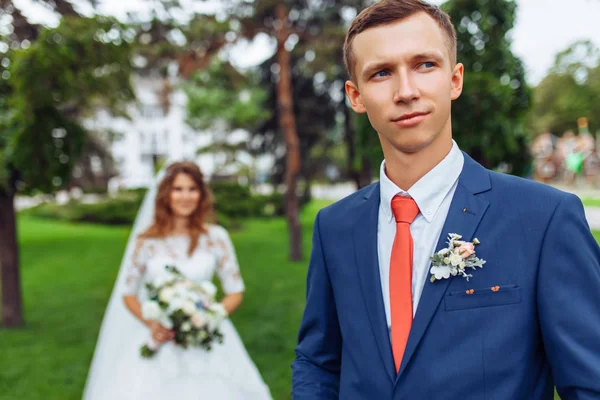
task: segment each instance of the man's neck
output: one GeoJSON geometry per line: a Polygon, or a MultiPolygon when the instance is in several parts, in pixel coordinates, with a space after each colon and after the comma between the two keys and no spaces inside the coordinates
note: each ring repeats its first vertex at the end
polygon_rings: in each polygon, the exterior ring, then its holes
{"type": "Polygon", "coordinates": [[[437,165],[448,155],[452,148],[452,139],[439,140],[430,144],[427,148],[415,153],[403,153],[391,148],[390,155],[385,154],[385,172],[388,178],[402,190],[407,191],[418,181],[437,165]]]}

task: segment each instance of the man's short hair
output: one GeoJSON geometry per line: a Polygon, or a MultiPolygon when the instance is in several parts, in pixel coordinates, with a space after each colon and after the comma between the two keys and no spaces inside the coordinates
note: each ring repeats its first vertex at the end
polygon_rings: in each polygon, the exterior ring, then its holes
{"type": "Polygon", "coordinates": [[[350,26],[346,35],[343,49],[344,63],[351,80],[356,82],[354,69],[356,65],[356,60],[352,48],[352,44],[355,36],[368,29],[393,23],[397,21],[402,20],[420,12],[424,12],[432,18],[441,29],[446,37],[446,43],[450,60],[453,66],[456,62],[457,43],[456,32],[448,14],[437,7],[421,0],[381,0],[364,9],[353,21],[350,26]]]}

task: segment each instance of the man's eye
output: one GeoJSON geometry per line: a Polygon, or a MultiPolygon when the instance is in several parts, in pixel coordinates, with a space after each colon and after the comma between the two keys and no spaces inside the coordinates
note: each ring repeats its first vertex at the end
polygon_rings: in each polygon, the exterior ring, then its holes
{"type": "Polygon", "coordinates": [[[436,65],[432,62],[425,62],[421,64],[424,68],[429,69],[434,67],[436,65]]]}
{"type": "Polygon", "coordinates": [[[388,76],[390,72],[383,70],[381,71],[380,71],[374,74],[373,77],[381,77],[388,76]]]}

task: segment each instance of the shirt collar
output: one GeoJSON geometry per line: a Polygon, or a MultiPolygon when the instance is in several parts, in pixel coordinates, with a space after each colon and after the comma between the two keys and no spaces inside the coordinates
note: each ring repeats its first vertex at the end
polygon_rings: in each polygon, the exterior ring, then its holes
{"type": "Polygon", "coordinates": [[[397,195],[409,197],[413,198],[417,204],[421,213],[429,223],[433,220],[444,199],[456,183],[464,165],[464,156],[453,139],[451,149],[447,156],[431,170],[419,180],[407,191],[401,189],[386,176],[385,169],[385,159],[382,163],[380,169],[380,189],[381,207],[387,219],[390,220],[394,217],[391,210],[391,200],[397,195]]]}

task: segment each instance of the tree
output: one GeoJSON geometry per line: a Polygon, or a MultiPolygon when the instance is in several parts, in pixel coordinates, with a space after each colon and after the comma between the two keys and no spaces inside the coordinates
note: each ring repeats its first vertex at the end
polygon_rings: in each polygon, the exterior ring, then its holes
{"type": "Polygon", "coordinates": [[[85,18],[71,15],[69,3],[54,0],[54,4],[66,13],[59,26],[53,29],[34,27],[27,29],[16,8],[13,8],[13,20],[28,37],[24,39],[11,35],[0,37],[0,47],[11,49],[2,56],[0,72],[0,91],[3,95],[0,104],[0,176],[2,180],[0,188],[0,261],[2,276],[2,322],[5,327],[16,326],[23,324],[20,288],[18,247],[16,235],[14,199],[17,192],[31,193],[36,191],[53,192],[70,178],[72,169],[85,145],[86,131],[80,121],[86,114],[99,106],[117,112],[134,97],[129,84],[131,43],[134,38],[132,32],[115,20],[101,17],[85,18]]]}
{"type": "Polygon", "coordinates": [[[547,131],[559,135],[570,129],[575,130],[577,118],[587,117],[591,127],[600,126],[600,113],[597,106],[600,101],[600,50],[589,41],[578,41],[556,55],[555,62],[548,74],[533,91],[533,107],[529,122],[531,134],[536,135],[547,131]]]}
{"type": "Polygon", "coordinates": [[[355,128],[356,136],[356,146],[357,152],[354,163],[358,164],[354,167],[356,171],[361,171],[359,175],[359,187],[363,187],[371,183],[372,177],[378,173],[378,169],[384,157],[379,139],[378,134],[371,125],[367,115],[365,114],[357,114],[354,119],[353,124],[355,128]]]}
{"type": "Polygon", "coordinates": [[[358,189],[371,183],[373,171],[382,159],[382,155],[378,160],[374,160],[376,154],[381,155],[381,149],[377,134],[372,128],[366,116],[356,116],[350,108],[346,98],[344,83],[349,77],[342,63],[343,55],[343,45],[347,28],[356,14],[374,1],[371,0],[345,0],[347,1],[330,2],[323,7],[319,14],[320,34],[328,40],[312,40],[299,46],[306,54],[314,54],[313,60],[302,65],[303,74],[312,77],[319,77],[321,81],[319,85],[325,88],[329,95],[331,105],[328,112],[337,115],[342,124],[340,128],[343,133],[339,138],[346,149],[344,175],[355,183],[358,189]]]}
{"type": "Polygon", "coordinates": [[[241,27],[238,38],[252,39],[259,34],[266,34],[276,42],[275,58],[276,64],[274,65],[277,103],[276,112],[279,128],[285,140],[286,164],[285,168],[286,204],[286,214],[290,237],[290,260],[298,260],[302,259],[302,238],[299,217],[299,204],[297,192],[297,180],[301,170],[301,149],[296,120],[292,80],[293,73],[291,51],[300,40],[314,40],[320,29],[316,23],[315,10],[322,10],[322,4],[331,2],[309,2],[297,0],[278,1],[274,0],[259,0],[252,2],[237,0],[231,0],[226,3],[226,8],[231,20],[241,27]]]}
{"type": "MultiPolygon", "coordinates": [[[[292,77],[294,114],[301,123],[297,125],[301,160],[301,168],[298,179],[304,184],[304,194],[299,194],[301,203],[309,200],[311,182],[315,176],[319,174],[330,159],[330,152],[339,140],[339,131],[336,127],[336,119],[337,105],[331,98],[332,89],[322,73],[312,74],[307,74],[305,52],[297,46],[291,53],[292,66],[292,77]]],[[[271,179],[276,184],[284,182],[286,169],[285,138],[278,134],[279,130],[279,111],[277,107],[277,92],[276,81],[277,75],[272,72],[273,67],[276,63],[275,56],[263,63],[260,67],[260,82],[262,86],[269,88],[267,104],[268,108],[274,110],[273,116],[252,133],[258,145],[252,149],[257,153],[267,153],[275,155],[275,163],[271,179]]]]}
{"type": "MultiPolygon", "coordinates": [[[[225,167],[237,163],[239,152],[251,152],[249,142],[229,141],[231,133],[239,129],[248,130],[254,129],[261,124],[272,115],[265,106],[267,95],[266,91],[258,86],[256,74],[250,71],[245,74],[241,73],[228,63],[214,58],[206,69],[194,73],[184,88],[188,98],[187,107],[187,121],[190,126],[199,130],[209,129],[214,132],[212,143],[200,149],[201,154],[208,152],[218,155],[224,155],[225,159],[221,167],[225,167]]],[[[215,165],[215,170],[219,171],[219,166],[215,165]]]]}
{"type": "Polygon", "coordinates": [[[522,174],[527,164],[527,152],[525,146],[525,124],[528,110],[530,106],[530,91],[526,85],[524,68],[521,60],[512,53],[509,33],[514,26],[517,6],[515,2],[510,0],[449,0],[442,7],[450,16],[457,29],[458,43],[458,61],[465,65],[465,80],[463,92],[453,105],[452,121],[453,135],[462,148],[484,166],[494,169],[501,161],[511,165],[513,174],[522,174]]]}

